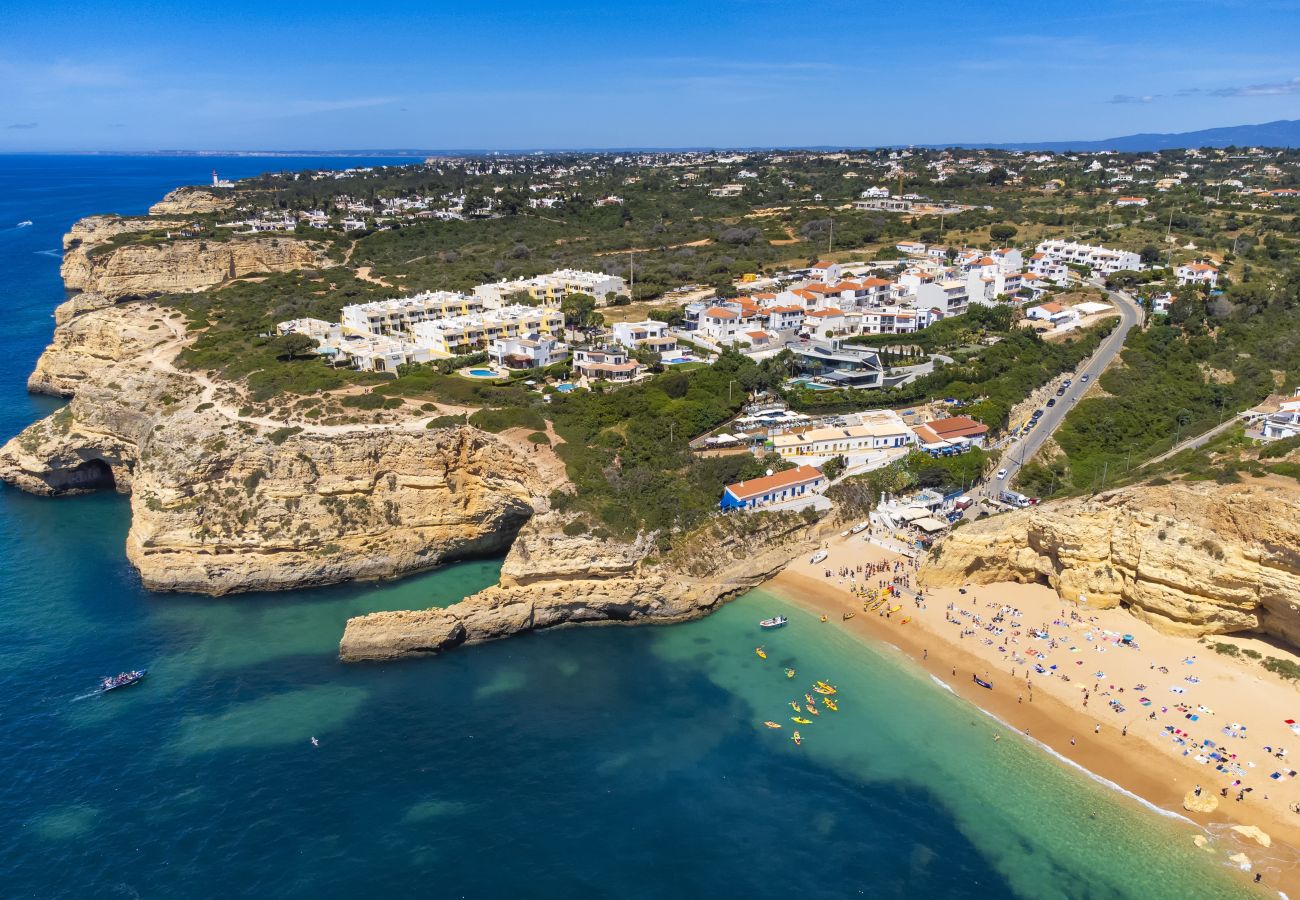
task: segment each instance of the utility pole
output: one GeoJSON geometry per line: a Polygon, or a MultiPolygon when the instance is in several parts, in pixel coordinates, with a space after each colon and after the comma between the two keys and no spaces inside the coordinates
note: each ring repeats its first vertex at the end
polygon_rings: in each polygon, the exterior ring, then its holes
{"type": "Polygon", "coordinates": [[[830,220],[828,247],[828,255],[833,251],[833,239],[834,233],[833,229],[834,223],[833,216],[830,220]]]}

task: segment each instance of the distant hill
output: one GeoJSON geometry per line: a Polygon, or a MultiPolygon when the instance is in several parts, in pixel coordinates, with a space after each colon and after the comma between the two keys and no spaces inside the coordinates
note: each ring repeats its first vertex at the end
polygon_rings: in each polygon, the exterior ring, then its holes
{"type": "Polygon", "coordinates": [[[1279,120],[1262,124],[1221,127],[1181,133],[1142,133],[1097,140],[1051,141],[998,144],[958,144],[952,145],[981,149],[1065,151],[1095,151],[1110,150],[1128,152],[1140,152],[1170,149],[1237,146],[1300,147],[1300,120],[1279,120]]]}

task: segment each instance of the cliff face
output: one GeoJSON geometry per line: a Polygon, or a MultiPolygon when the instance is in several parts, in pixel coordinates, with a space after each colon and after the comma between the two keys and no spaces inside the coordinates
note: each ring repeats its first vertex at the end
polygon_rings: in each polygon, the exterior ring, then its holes
{"type": "Polygon", "coordinates": [[[726,598],[753,587],[780,571],[792,558],[816,546],[808,526],[794,516],[768,519],[749,532],[738,530],[738,525],[753,527],[757,520],[715,522],[690,540],[698,555],[651,556],[649,541],[622,546],[584,536],[569,539],[559,530],[563,520],[554,514],[536,517],[521,531],[504,564],[500,585],[480,592],[448,608],[375,613],[349,620],[339,647],[344,661],[378,660],[435,654],[460,646],[492,640],[522,632],[567,625],[672,622],[705,616],[726,598]]]}
{"type": "Polygon", "coordinates": [[[100,294],[91,293],[79,295],[56,309],[56,328],[52,342],[41,356],[28,380],[28,391],[71,397],[84,383],[105,383],[104,370],[118,363],[142,356],[185,333],[179,315],[142,302],[116,303],[100,294]]]}
{"type": "Polygon", "coordinates": [[[111,488],[131,495],[132,517],[126,552],[149,588],[218,594],[392,576],[430,568],[452,557],[505,550],[520,525],[532,514],[532,498],[547,491],[528,458],[494,436],[468,427],[438,430],[392,427],[315,428],[287,437],[258,422],[243,420],[198,380],[170,367],[170,358],[186,338],[178,313],[144,301],[115,302],[99,294],[82,294],[60,307],[54,341],[42,356],[30,382],[34,389],[73,396],[69,405],[26,429],[0,449],[0,479],[26,491],[50,496],[111,488]]]}
{"type": "Polygon", "coordinates": [[[327,261],[323,250],[307,242],[281,236],[202,241],[175,241],[157,244],[130,244],[100,249],[100,245],[85,243],[65,253],[61,271],[67,289],[94,292],[110,298],[166,292],[193,292],[213,287],[231,279],[261,272],[281,272],[324,265],[327,261]]]}
{"type": "Polygon", "coordinates": [[[1168,632],[1191,635],[1260,631],[1300,647],[1300,489],[1287,480],[1271,478],[1234,485],[1197,482],[1127,488],[1084,499],[1061,501],[980,521],[959,528],[941,543],[939,554],[922,569],[924,584],[935,586],[1002,581],[1045,581],[1066,599],[1104,608],[1123,603],[1137,616],[1168,632]]]}

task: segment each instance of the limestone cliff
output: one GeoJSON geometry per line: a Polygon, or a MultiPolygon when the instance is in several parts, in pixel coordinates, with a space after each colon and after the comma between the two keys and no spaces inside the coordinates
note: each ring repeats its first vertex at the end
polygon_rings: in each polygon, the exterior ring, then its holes
{"type": "Polygon", "coordinates": [[[544,491],[528,459],[495,437],[467,426],[430,431],[380,427],[271,437],[265,430],[231,418],[217,408],[199,409],[197,386],[187,376],[142,370],[127,364],[103,368],[96,380],[81,382],[70,405],[28,428],[0,449],[0,479],[29,492],[51,495],[110,488],[131,494],[132,519],[126,552],[148,588],[215,594],[316,585],[352,579],[390,577],[426,569],[452,558],[504,550],[519,527],[532,513],[531,497],[544,491]]]}
{"type": "Polygon", "coordinates": [[[59,306],[55,314],[56,328],[52,342],[43,353],[28,380],[28,391],[70,397],[86,382],[103,382],[103,370],[117,363],[139,357],[185,333],[179,314],[140,301],[115,304],[113,300],[96,293],[80,294],[59,306]]]}
{"type": "Polygon", "coordinates": [[[114,301],[99,294],[80,294],[59,307],[55,336],[31,377],[31,388],[73,397],[69,405],[31,426],[0,449],[0,479],[29,492],[55,496],[109,488],[131,494],[132,518],[126,552],[149,588],[210,593],[285,588],[361,578],[389,577],[425,569],[455,557],[504,550],[521,524],[532,514],[533,497],[547,492],[529,458],[495,436],[467,427],[436,430],[382,426],[313,428],[291,435],[268,424],[239,418],[236,410],[214,398],[212,387],[172,366],[171,358],[187,337],[178,312],[141,300],[114,301]]]}
{"type": "Polygon", "coordinates": [[[755,586],[778,572],[794,557],[816,546],[812,529],[797,516],[764,515],[716,521],[681,544],[690,548],[659,557],[648,540],[624,545],[587,536],[567,537],[560,531],[561,518],[554,514],[536,517],[521,531],[504,563],[501,583],[446,608],[376,613],[349,620],[339,647],[344,661],[378,660],[434,654],[460,646],[497,639],[521,632],[568,625],[673,622],[704,616],[726,598],[755,586]]]}
{"type": "Polygon", "coordinates": [[[1300,490],[1290,479],[1268,478],[1228,486],[1203,481],[1134,487],[1103,493],[1091,499],[1069,499],[979,521],[959,528],[945,539],[922,571],[923,584],[935,586],[1002,581],[1045,581],[1065,598],[1102,608],[1123,604],[1137,616],[1168,632],[1194,635],[1258,630],[1300,647],[1300,490]]]}
{"type": "Polygon", "coordinates": [[[163,199],[152,206],[149,211],[150,215],[200,214],[222,211],[231,208],[234,204],[233,196],[218,194],[213,191],[194,187],[182,187],[169,192],[163,199]]]}
{"type": "Polygon", "coordinates": [[[84,243],[65,253],[61,271],[68,290],[95,292],[111,299],[131,295],[201,291],[232,279],[262,272],[282,272],[325,265],[328,261],[323,249],[309,242],[287,237],[236,237],[220,240],[177,240],[158,243],[128,243],[106,246],[101,243],[84,243]]]}

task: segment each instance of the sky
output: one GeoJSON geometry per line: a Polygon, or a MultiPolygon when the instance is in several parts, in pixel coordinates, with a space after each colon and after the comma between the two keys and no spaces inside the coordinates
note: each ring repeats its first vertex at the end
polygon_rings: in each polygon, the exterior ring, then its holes
{"type": "Polygon", "coordinates": [[[881,2],[877,0],[643,0],[638,3],[528,0],[440,2],[254,0],[51,3],[46,0],[6,0],[0,7],[0,152],[116,150],[546,149],[620,147],[866,146],[923,143],[1094,139],[1146,131],[1177,131],[1300,117],[1300,0],[1086,0],[881,2]]]}

